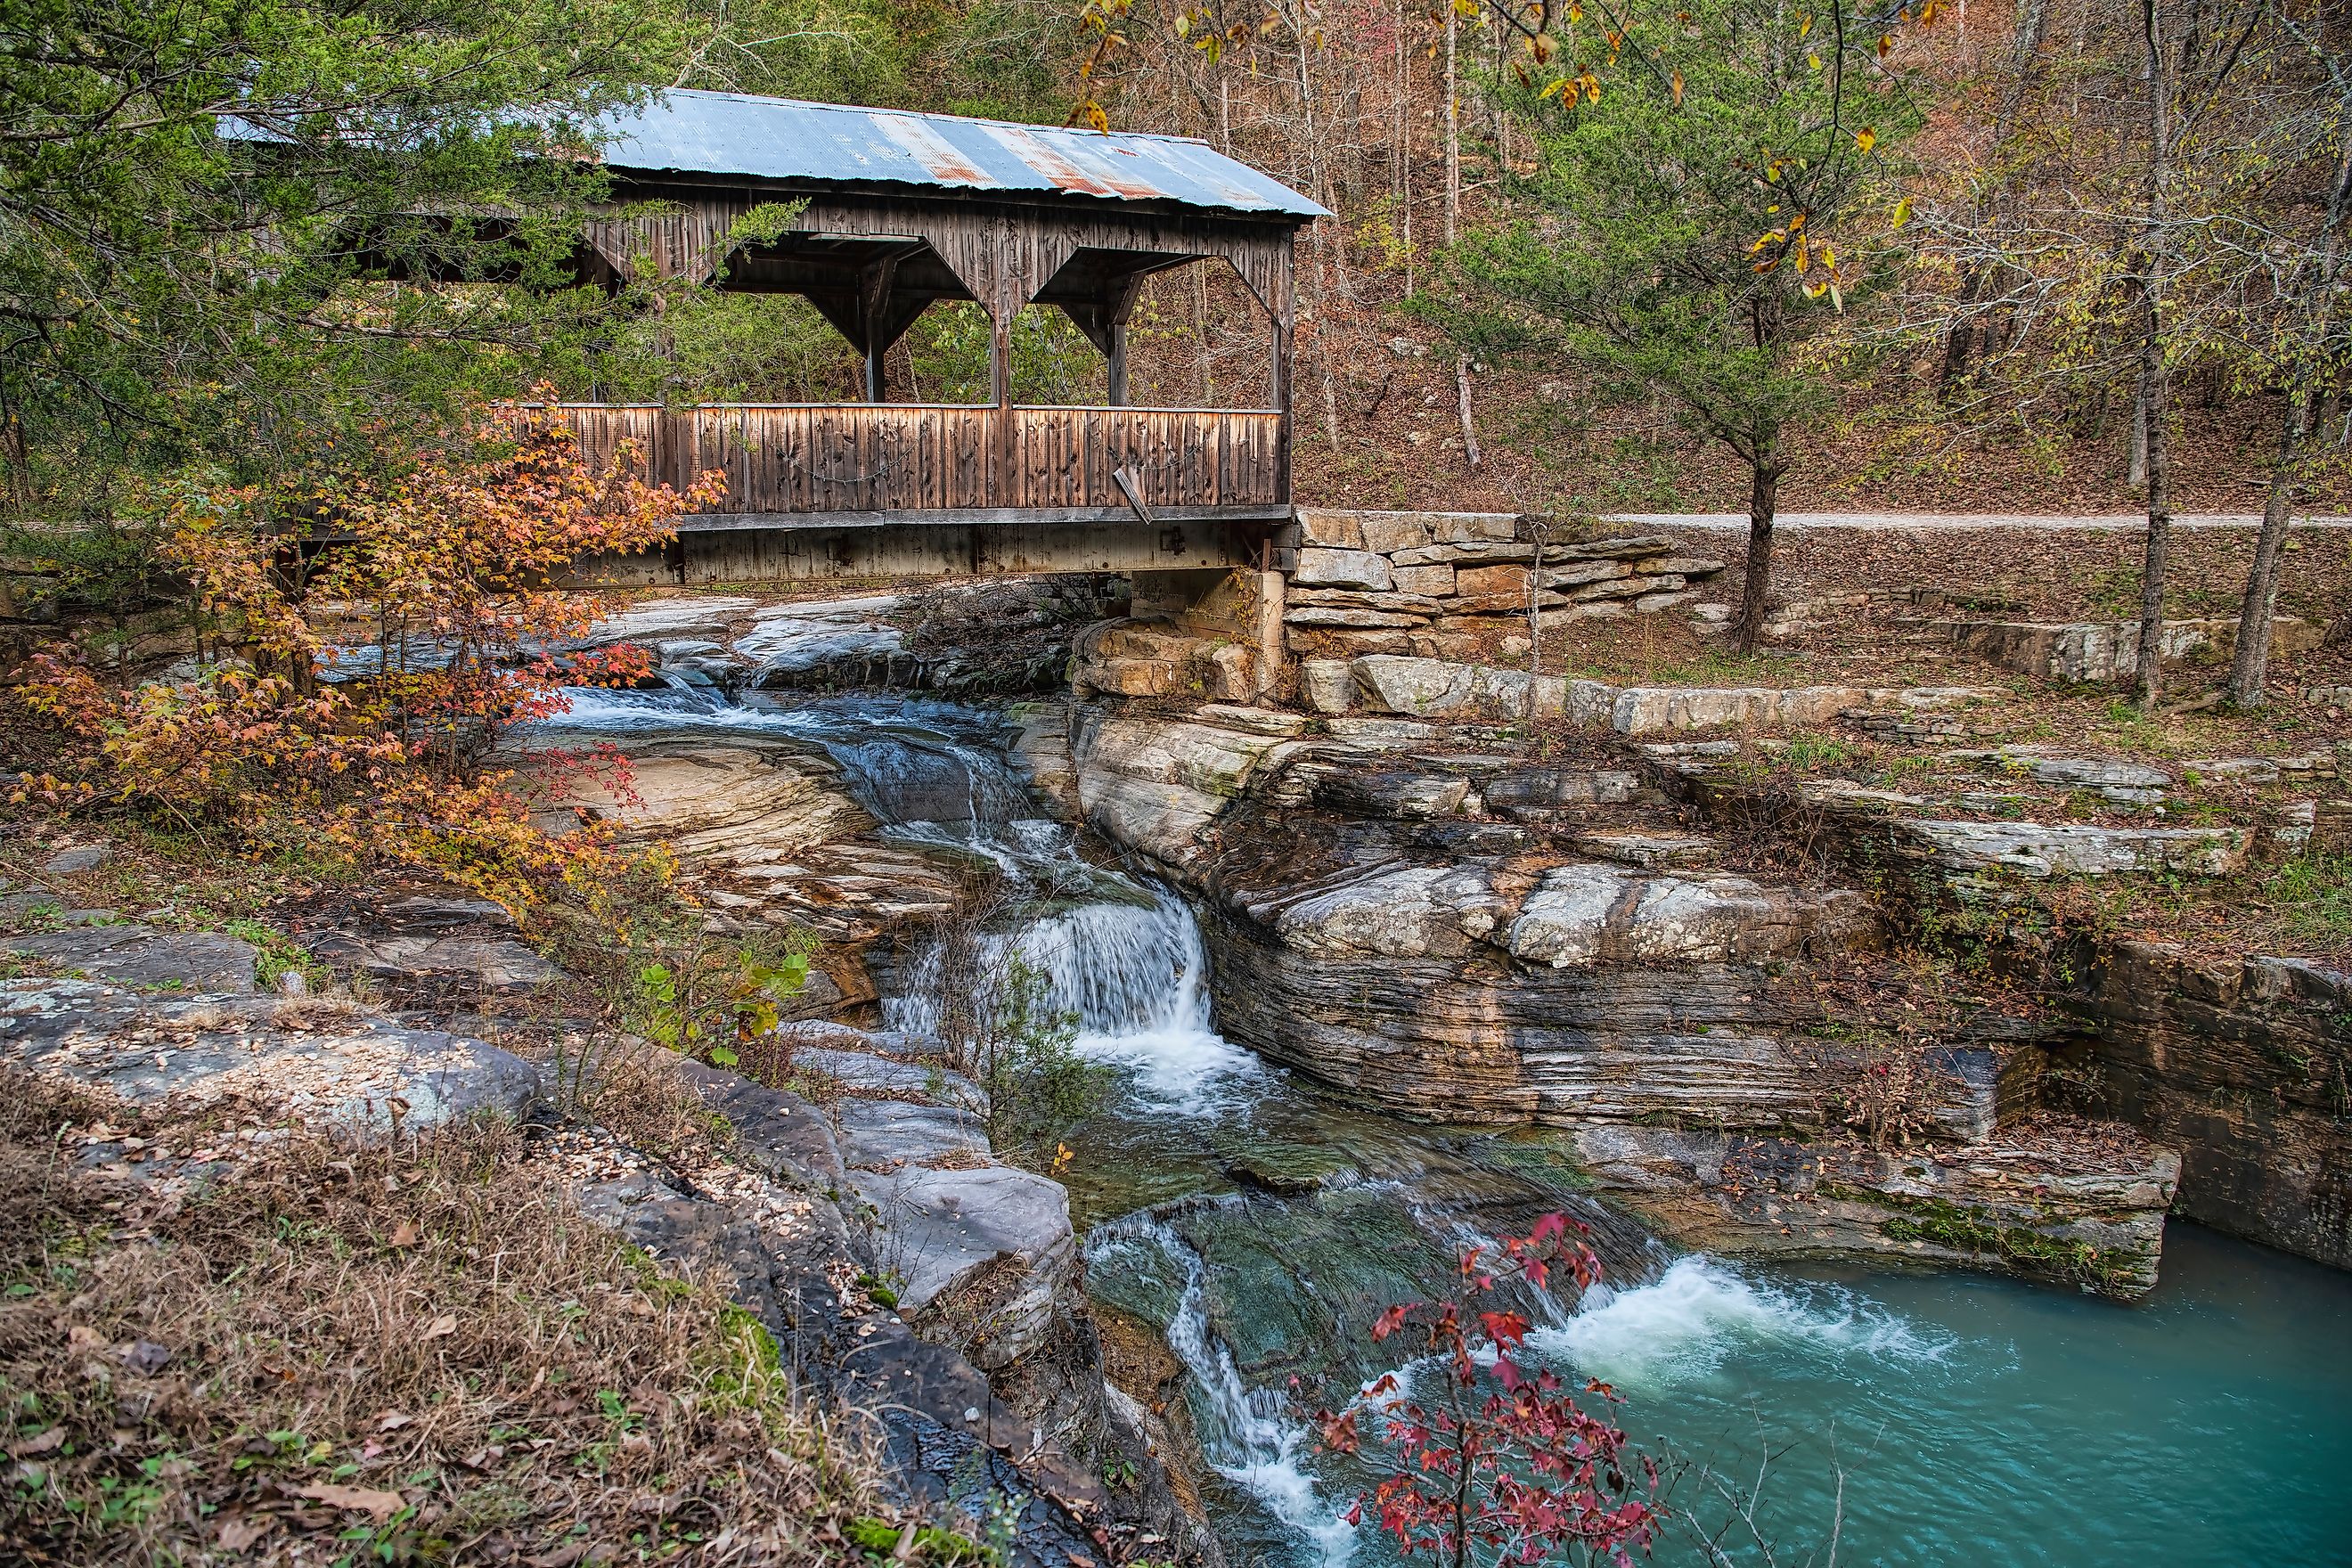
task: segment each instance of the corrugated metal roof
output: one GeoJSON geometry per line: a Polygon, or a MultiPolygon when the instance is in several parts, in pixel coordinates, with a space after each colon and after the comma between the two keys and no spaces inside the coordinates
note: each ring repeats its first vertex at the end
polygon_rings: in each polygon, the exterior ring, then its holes
{"type": "Polygon", "coordinates": [[[1129,132],[1087,131],[689,89],[662,93],[644,110],[615,115],[604,123],[604,162],[615,168],[845,184],[899,184],[919,188],[1083,195],[1118,201],[1166,202],[1206,209],[1310,218],[1328,215],[1320,205],[1195,139],[1129,132]]]}

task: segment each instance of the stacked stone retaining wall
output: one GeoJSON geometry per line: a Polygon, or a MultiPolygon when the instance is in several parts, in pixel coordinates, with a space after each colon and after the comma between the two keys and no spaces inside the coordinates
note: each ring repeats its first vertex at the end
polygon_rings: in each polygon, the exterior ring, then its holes
{"type": "Polygon", "coordinates": [[[1523,622],[1529,614],[1530,576],[1543,558],[1539,610],[1579,619],[1652,613],[1694,603],[1700,595],[1695,584],[1723,572],[1723,562],[1684,554],[1665,536],[1612,533],[1610,522],[1516,514],[1300,509],[1295,546],[1283,552],[1288,584],[1283,621],[1291,652],[1328,657],[1371,653],[1429,655],[1444,651],[1448,637],[1491,630],[1498,618],[1523,622]]]}

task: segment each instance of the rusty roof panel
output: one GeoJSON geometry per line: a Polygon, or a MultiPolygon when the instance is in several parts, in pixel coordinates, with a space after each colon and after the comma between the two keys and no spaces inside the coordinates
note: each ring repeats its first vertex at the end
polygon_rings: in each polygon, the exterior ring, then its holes
{"type": "Polygon", "coordinates": [[[845,185],[887,185],[1013,194],[1063,193],[1120,202],[1151,202],[1244,214],[1313,218],[1327,210],[1264,174],[1194,139],[1032,125],[678,89],[657,96],[644,110],[616,114],[605,125],[605,163],[620,169],[845,185]]]}

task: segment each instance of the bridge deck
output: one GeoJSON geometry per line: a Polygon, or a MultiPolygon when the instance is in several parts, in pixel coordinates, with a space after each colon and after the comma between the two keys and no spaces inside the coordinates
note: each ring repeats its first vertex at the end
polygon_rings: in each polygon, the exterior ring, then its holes
{"type": "Polygon", "coordinates": [[[689,521],[686,531],[904,524],[1134,523],[1139,521],[1120,473],[1155,521],[1232,521],[1280,517],[1289,505],[1280,411],[1113,406],[1044,407],[914,404],[714,405],[671,410],[656,405],[566,405],[563,409],[590,458],[602,462],[626,438],[636,441],[652,476],[681,486],[709,468],[726,474],[729,492],[717,507],[689,521]]]}

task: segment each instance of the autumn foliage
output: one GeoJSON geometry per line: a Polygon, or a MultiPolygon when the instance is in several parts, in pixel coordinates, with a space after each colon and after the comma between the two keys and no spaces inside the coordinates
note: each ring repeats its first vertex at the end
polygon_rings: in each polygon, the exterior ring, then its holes
{"type": "MultiPolygon", "coordinates": [[[[1347,1516],[1351,1523],[1372,1521],[1408,1559],[1426,1553],[1453,1568],[1476,1564],[1532,1564],[1565,1555],[1574,1561],[1624,1563],[1651,1546],[1664,1517],[1654,1500],[1660,1477],[1649,1459],[1632,1464],[1622,1430],[1580,1405],[1555,1373],[1525,1364],[1528,1318],[1502,1302],[1513,1285],[1540,1293],[1558,1271],[1587,1289],[1599,1279],[1600,1265],[1589,1247],[1570,1233],[1585,1227],[1562,1214],[1541,1215],[1528,1235],[1465,1253],[1454,1300],[1392,1305],[1370,1331],[1375,1342],[1400,1340],[1417,1352],[1410,1369],[1378,1378],[1349,1407],[1318,1416],[1322,1445],[1330,1451],[1357,1457],[1381,1473],[1347,1516]]],[[[1618,1396],[1596,1380],[1580,1390],[1605,1406],[1618,1396]]]]}
{"type": "Polygon", "coordinates": [[[58,652],[43,653],[16,697],[42,735],[39,764],[12,792],[16,803],[65,810],[142,810],[192,832],[234,832],[294,816],[352,857],[403,859],[511,900],[524,882],[562,871],[567,847],[532,826],[533,799],[511,772],[483,767],[504,729],[562,710],[564,686],[627,683],[645,673],[642,650],[564,651],[598,614],[594,598],[555,588],[552,574],[584,554],[643,550],[673,535],[677,516],[717,499],[722,482],[712,473],[684,491],[637,478],[638,454],[624,447],[608,467],[589,463],[560,416],[541,405],[484,407],[440,454],[385,479],[352,479],[301,499],[306,526],[295,534],[265,524],[288,500],[250,489],[190,490],[170,500],[163,554],[186,580],[195,612],[197,654],[162,678],[121,685],[58,652]]]}

